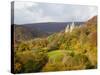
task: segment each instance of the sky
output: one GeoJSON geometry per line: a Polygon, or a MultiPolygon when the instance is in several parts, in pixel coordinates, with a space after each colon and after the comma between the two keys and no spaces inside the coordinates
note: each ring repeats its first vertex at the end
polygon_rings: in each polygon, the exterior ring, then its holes
{"type": "Polygon", "coordinates": [[[80,21],[86,21],[96,15],[97,15],[97,8],[96,6],[92,6],[78,5],[63,4],[47,3],[43,3],[31,2],[15,1],[14,4],[14,24],[19,24],[34,23],[49,22],[65,22],[80,21]]]}

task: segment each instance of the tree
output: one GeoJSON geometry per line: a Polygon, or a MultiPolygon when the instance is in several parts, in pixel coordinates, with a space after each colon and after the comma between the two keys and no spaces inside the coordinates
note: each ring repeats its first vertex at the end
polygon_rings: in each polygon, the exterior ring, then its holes
{"type": "Polygon", "coordinates": [[[37,72],[41,70],[43,66],[45,65],[48,59],[47,59],[47,56],[45,55],[46,54],[38,50],[37,51],[24,51],[24,52],[17,52],[15,59],[19,59],[15,61],[15,73],[19,73],[20,72],[20,73],[23,73],[26,72],[27,74],[28,72],[37,72]],[[21,64],[19,65],[20,62],[21,64]],[[21,65],[21,66],[20,66],[21,65]]]}

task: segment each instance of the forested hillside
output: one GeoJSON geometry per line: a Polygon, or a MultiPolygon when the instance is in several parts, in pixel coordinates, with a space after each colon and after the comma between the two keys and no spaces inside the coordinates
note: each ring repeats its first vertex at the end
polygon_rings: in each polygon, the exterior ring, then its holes
{"type": "Polygon", "coordinates": [[[30,31],[25,28],[24,29],[20,27],[18,28],[17,33],[15,28],[15,39],[16,41],[19,40],[20,37],[20,39],[24,39],[26,40],[22,40],[18,41],[18,43],[16,42],[16,45],[14,49],[14,72],[17,73],[22,73],[27,72],[25,73],[34,72],[42,72],[55,71],[59,71],[76,70],[89,69],[93,69],[97,68],[97,16],[94,16],[94,17],[85,22],[85,24],[80,27],[77,27],[72,30],[72,32],[67,32],[67,33],[63,30],[59,32],[54,32],[53,34],[44,36],[39,31],[36,33],[35,31],[37,30],[30,31]],[[35,38],[34,39],[33,34],[33,32],[35,37],[38,36],[40,35],[44,37],[39,37],[35,38]],[[31,35],[33,35],[32,36],[28,36],[31,35]],[[23,33],[24,31],[24,35],[23,33]],[[38,35],[36,34],[38,33],[38,35]],[[28,37],[28,41],[27,39],[28,37]],[[25,38],[22,38],[23,37],[25,38]]]}

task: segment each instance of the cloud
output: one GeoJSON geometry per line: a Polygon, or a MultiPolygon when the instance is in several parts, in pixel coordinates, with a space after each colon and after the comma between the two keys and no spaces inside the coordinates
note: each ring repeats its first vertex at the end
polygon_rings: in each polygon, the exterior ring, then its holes
{"type": "Polygon", "coordinates": [[[60,22],[75,21],[85,21],[94,16],[95,15],[97,15],[97,7],[93,6],[74,5],[62,4],[56,4],[46,3],[42,3],[26,2],[15,2],[14,13],[14,23],[19,24],[27,23],[31,23],[46,22],[60,22]]]}
{"type": "Polygon", "coordinates": [[[30,7],[34,5],[35,6],[38,4],[33,2],[29,2],[17,1],[18,2],[15,1],[14,5],[15,9],[20,9],[30,7]]]}

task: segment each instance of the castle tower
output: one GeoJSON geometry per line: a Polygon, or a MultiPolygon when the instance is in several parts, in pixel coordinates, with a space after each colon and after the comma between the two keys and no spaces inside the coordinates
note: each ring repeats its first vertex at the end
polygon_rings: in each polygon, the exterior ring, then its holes
{"type": "Polygon", "coordinates": [[[69,32],[68,31],[72,32],[72,31],[75,27],[75,23],[73,21],[72,24],[67,25],[65,29],[65,33],[69,32]]]}
{"type": "Polygon", "coordinates": [[[74,22],[72,22],[72,24],[70,26],[70,32],[72,32],[72,30],[73,30],[75,26],[74,22]]]}
{"type": "Polygon", "coordinates": [[[65,29],[66,34],[70,29],[70,25],[67,25],[65,29]]]}

